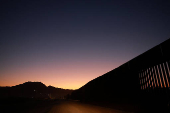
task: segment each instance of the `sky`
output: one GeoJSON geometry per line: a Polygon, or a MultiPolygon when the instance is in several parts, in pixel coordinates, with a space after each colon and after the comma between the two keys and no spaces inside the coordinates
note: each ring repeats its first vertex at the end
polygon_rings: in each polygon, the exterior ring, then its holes
{"type": "Polygon", "coordinates": [[[170,38],[170,0],[32,0],[1,0],[0,3],[0,79],[0,86],[14,86],[29,81],[38,81],[43,83],[48,86],[49,85],[56,87],[68,89],[77,89],[84,85],[89,81],[117,67],[139,55],[151,48],[170,38]]]}

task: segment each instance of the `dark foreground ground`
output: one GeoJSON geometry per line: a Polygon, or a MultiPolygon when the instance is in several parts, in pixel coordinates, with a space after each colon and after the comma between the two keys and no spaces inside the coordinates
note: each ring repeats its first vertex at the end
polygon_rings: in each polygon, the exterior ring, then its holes
{"type": "Polygon", "coordinates": [[[57,100],[45,100],[35,99],[19,98],[12,98],[8,99],[0,99],[0,113],[47,113],[53,105],[57,104],[57,100]]]}
{"type": "Polygon", "coordinates": [[[48,113],[129,113],[131,112],[127,112],[114,109],[110,108],[103,107],[94,105],[87,104],[74,101],[64,101],[60,103],[61,104],[55,105],[53,106],[48,113]]]}
{"type": "Polygon", "coordinates": [[[16,99],[1,99],[0,102],[0,113],[156,113],[154,112],[160,113],[164,113],[164,110],[160,111],[155,111],[144,109],[143,110],[138,108],[128,109],[128,106],[125,107],[121,109],[119,106],[110,105],[110,106],[98,104],[96,103],[83,103],[78,101],[68,100],[44,100],[26,99],[18,99],[14,98],[16,99]]]}
{"type": "Polygon", "coordinates": [[[130,113],[124,111],[118,110],[111,108],[103,107],[95,105],[84,103],[78,101],[68,100],[44,100],[26,99],[19,99],[15,98],[13,99],[1,99],[0,106],[0,112],[3,113],[130,113]]]}

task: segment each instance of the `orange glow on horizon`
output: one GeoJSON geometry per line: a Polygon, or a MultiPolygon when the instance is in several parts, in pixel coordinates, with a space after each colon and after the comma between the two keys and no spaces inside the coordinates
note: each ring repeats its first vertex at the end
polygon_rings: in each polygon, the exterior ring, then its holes
{"type": "Polygon", "coordinates": [[[83,61],[83,64],[76,65],[76,63],[73,65],[69,64],[64,66],[60,66],[48,65],[48,67],[44,66],[46,65],[40,66],[31,66],[29,67],[27,66],[19,68],[15,68],[11,69],[8,71],[1,72],[1,75],[2,73],[3,77],[0,76],[0,86],[13,86],[21,84],[25,82],[31,81],[34,82],[36,81],[41,82],[47,86],[51,85],[52,86],[65,89],[77,89],[81,87],[93,79],[106,73],[116,67],[117,66],[102,64],[104,65],[93,64],[89,65],[88,63],[84,63],[83,61]]]}

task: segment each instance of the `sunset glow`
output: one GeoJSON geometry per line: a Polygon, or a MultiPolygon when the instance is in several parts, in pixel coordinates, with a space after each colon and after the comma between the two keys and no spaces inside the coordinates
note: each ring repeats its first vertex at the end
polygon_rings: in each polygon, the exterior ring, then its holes
{"type": "Polygon", "coordinates": [[[32,1],[27,1],[23,0],[19,1],[9,1],[3,0],[0,7],[1,11],[2,11],[0,24],[1,28],[0,39],[0,86],[14,86],[29,81],[39,81],[48,86],[50,85],[56,87],[70,89],[77,89],[84,85],[91,80],[108,72],[114,69],[149,49],[169,38],[170,34],[169,30],[170,22],[169,24],[170,17],[167,12],[168,6],[165,2],[162,6],[159,2],[137,1],[133,2],[125,1],[121,2],[112,0],[108,1],[88,1],[90,2],[75,0],[57,0],[41,2],[36,0],[32,1]]]}
{"type": "Polygon", "coordinates": [[[26,65],[19,68],[17,67],[10,67],[13,69],[0,73],[4,75],[3,78],[0,79],[1,86],[12,86],[20,84],[27,81],[38,81],[43,83],[48,86],[49,85],[50,85],[61,88],[70,89],[75,89],[79,88],[84,85],[89,81],[107,72],[116,67],[116,63],[115,66],[112,64],[106,64],[106,62],[97,62],[91,63],[93,62],[92,60],[90,64],[87,62],[70,63],[72,64],[67,63],[64,65],[60,64],[53,66],[55,65],[46,64],[38,66],[28,66],[26,65]]]}

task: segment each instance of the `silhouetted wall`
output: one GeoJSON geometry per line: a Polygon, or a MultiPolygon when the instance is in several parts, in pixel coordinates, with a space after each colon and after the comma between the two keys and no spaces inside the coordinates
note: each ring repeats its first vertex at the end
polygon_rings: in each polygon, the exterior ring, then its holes
{"type": "Polygon", "coordinates": [[[148,105],[152,106],[153,105],[160,106],[164,106],[164,107],[168,106],[169,98],[169,94],[170,70],[169,65],[170,67],[170,39],[160,44],[140,55],[124,64],[117,68],[99,77],[92,80],[82,87],[72,93],[71,98],[74,99],[84,101],[99,101],[103,102],[107,101],[117,103],[137,104],[148,105]]]}

